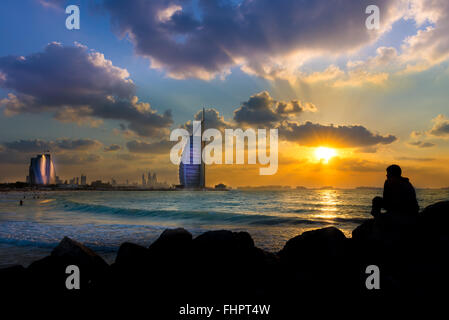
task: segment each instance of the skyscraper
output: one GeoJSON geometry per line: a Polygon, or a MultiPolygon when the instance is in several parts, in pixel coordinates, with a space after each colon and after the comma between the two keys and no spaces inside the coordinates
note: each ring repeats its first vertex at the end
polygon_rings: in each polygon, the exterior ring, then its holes
{"type": "Polygon", "coordinates": [[[56,175],[54,166],[50,154],[41,154],[43,155],[38,155],[34,158],[31,158],[30,162],[29,171],[29,184],[41,185],[54,184],[56,175]]]}
{"type": "Polygon", "coordinates": [[[198,136],[194,131],[189,138],[189,147],[184,149],[181,162],[179,168],[179,176],[180,184],[185,188],[205,188],[205,164],[204,164],[201,156],[204,145],[202,138],[204,130],[205,111],[203,107],[201,123],[201,132],[198,136]],[[200,139],[200,147],[198,151],[197,148],[194,148],[194,139],[200,139]],[[188,163],[185,163],[187,159],[189,159],[188,163]]]}
{"type": "Polygon", "coordinates": [[[142,174],[142,185],[145,186],[146,185],[145,174],[142,174]]]}
{"type": "Polygon", "coordinates": [[[81,185],[87,185],[87,177],[83,174],[81,174],[81,185]]]}

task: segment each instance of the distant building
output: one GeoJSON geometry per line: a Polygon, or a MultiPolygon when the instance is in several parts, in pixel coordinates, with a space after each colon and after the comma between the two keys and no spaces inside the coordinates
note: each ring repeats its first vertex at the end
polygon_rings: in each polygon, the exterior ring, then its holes
{"type": "Polygon", "coordinates": [[[55,184],[55,176],[56,178],[55,169],[50,154],[42,154],[35,157],[36,158],[31,158],[30,162],[29,171],[29,175],[28,179],[30,184],[37,185],[42,185],[55,184]]]}
{"type": "Polygon", "coordinates": [[[142,185],[145,186],[146,184],[145,176],[146,175],[142,174],[142,185]]]}
{"type": "Polygon", "coordinates": [[[154,172],[152,175],[151,171],[149,171],[147,177],[148,177],[147,180],[146,185],[150,187],[158,187],[157,174],[154,172]]]}
{"type": "Polygon", "coordinates": [[[83,174],[81,174],[81,185],[87,185],[87,177],[83,174]]]}
{"type": "Polygon", "coordinates": [[[100,180],[95,180],[97,181],[93,181],[91,184],[92,188],[93,187],[108,188],[112,186],[111,185],[110,183],[104,183],[100,180]]]}
{"type": "Polygon", "coordinates": [[[76,185],[79,185],[79,177],[76,177],[76,185]]]}
{"type": "Polygon", "coordinates": [[[222,190],[226,190],[227,188],[227,186],[225,184],[221,183],[216,185],[215,184],[215,189],[222,190]]]}

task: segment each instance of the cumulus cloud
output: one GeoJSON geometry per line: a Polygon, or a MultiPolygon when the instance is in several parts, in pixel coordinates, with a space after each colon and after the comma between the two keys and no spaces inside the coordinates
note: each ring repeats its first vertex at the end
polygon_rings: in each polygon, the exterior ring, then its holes
{"type": "Polygon", "coordinates": [[[432,120],[433,124],[433,126],[428,133],[431,135],[444,138],[449,137],[449,119],[445,116],[441,114],[432,120]]]}
{"type": "Polygon", "coordinates": [[[170,76],[177,78],[194,77],[208,79],[227,72],[234,66],[239,66],[245,71],[265,76],[272,75],[286,67],[285,61],[302,61],[314,53],[323,55],[335,55],[356,50],[376,40],[382,34],[391,27],[392,23],[403,15],[403,0],[381,0],[375,1],[382,13],[382,21],[381,30],[375,31],[365,28],[365,8],[372,3],[364,0],[355,2],[333,0],[302,1],[288,0],[244,0],[239,2],[215,0],[200,0],[195,8],[195,2],[190,0],[155,0],[151,1],[139,0],[128,2],[117,0],[103,1],[104,7],[110,15],[115,30],[121,37],[127,35],[134,45],[137,54],[150,58],[152,67],[165,69],[170,76]]]}
{"type": "Polygon", "coordinates": [[[384,144],[390,144],[397,140],[396,136],[390,135],[383,136],[372,132],[360,125],[341,125],[337,126],[331,125],[324,125],[308,121],[302,124],[290,121],[283,121],[278,128],[280,137],[293,142],[306,146],[327,146],[341,148],[360,148],[384,144]]]}
{"type": "Polygon", "coordinates": [[[234,111],[234,121],[238,123],[267,126],[286,119],[291,116],[294,116],[305,111],[315,112],[318,109],[312,104],[307,102],[305,103],[297,100],[293,100],[288,102],[274,100],[266,90],[250,97],[248,101],[243,102],[241,106],[234,111]]]}
{"type": "Polygon", "coordinates": [[[56,120],[81,123],[86,122],[92,125],[99,125],[103,119],[120,120],[125,122],[128,129],[143,137],[156,136],[167,133],[167,129],[173,123],[170,109],[161,114],[151,108],[149,103],[139,101],[135,93],[136,88],[129,76],[127,70],[115,66],[100,53],[78,44],[74,46],[63,46],[57,42],[47,45],[43,52],[32,54],[26,57],[18,56],[8,56],[0,58],[0,70],[4,76],[0,82],[0,87],[13,90],[8,96],[0,101],[0,107],[4,107],[4,113],[11,116],[15,114],[49,112],[53,114],[56,120]]]}
{"type": "MultiPolygon", "coordinates": [[[[205,113],[204,117],[205,123],[205,129],[214,128],[222,131],[227,128],[232,128],[236,125],[230,121],[225,120],[224,116],[220,115],[219,111],[214,108],[204,108],[205,113]]],[[[187,130],[191,133],[192,131],[192,122],[193,121],[189,120],[183,124],[182,127],[187,130]]],[[[204,111],[200,110],[193,116],[196,121],[201,121],[203,112],[204,111]]]]}
{"type": "Polygon", "coordinates": [[[121,146],[116,144],[112,144],[112,145],[108,146],[107,145],[104,149],[105,152],[110,152],[117,151],[121,149],[121,146]]]}
{"type": "Polygon", "coordinates": [[[133,153],[139,153],[160,154],[164,154],[164,153],[168,154],[170,150],[174,143],[169,141],[164,140],[150,143],[142,141],[134,140],[128,142],[127,145],[128,150],[133,153]]]}
{"type": "Polygon", "coordinates": [[[408,70],[413,71],[418,71],[446,60],[449,58],[449,2],[445,0],[410,0],[411,8],[409,17],[414,19],[419,27],[426,23],[430,24],[424,28],[419,30],[416,34],[407,38],[404,42],[402,59],[409,64],[408,70]]]}

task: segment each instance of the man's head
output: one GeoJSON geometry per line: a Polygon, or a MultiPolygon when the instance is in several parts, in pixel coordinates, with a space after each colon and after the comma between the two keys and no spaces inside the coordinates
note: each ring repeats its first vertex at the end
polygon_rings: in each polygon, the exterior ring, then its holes
{"type": "Polygon", "coordinates": [[[401,177],[402,173],[402,169],[398,165],[394,164],[392,165],[391,165],[386,169],[387,173],[387,178],[392,178],[397,177],[397,178],[401,177]]]}

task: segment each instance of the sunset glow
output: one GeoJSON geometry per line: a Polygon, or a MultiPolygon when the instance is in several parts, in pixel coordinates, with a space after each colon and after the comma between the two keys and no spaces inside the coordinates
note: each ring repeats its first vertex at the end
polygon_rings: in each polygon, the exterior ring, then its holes
{"type": "Polygon", "coordinates": [[[319,161],[323,161],[324,163],[328,163],[329,160],[337,154],[335,149],[330,148],[326,147],[318,147],[315,151],[315,156],[319,161]]]}

